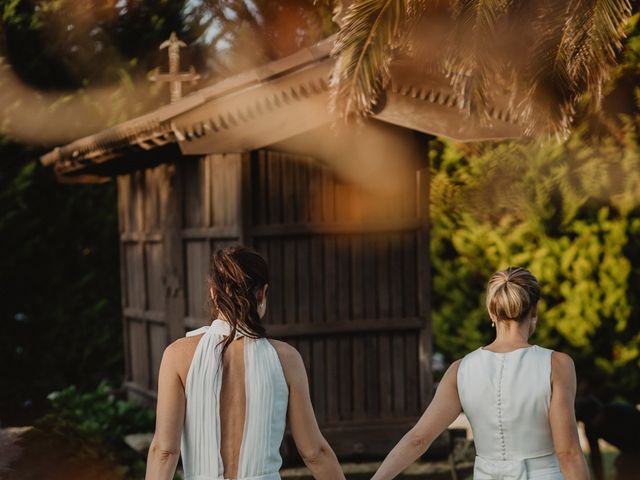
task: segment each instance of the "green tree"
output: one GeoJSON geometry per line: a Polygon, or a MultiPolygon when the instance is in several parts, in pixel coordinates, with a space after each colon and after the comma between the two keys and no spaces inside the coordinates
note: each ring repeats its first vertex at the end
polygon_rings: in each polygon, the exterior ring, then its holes
{"type": "Polygon", "coordinates": [[[434,140],[430,149],[432,168],[432,213],[433,319],[436,347],[455,359],[489,341],[493,334],[484,304],[484,285],[492,273],[509,265],[519,265],[530,269],[541,280],[543,296],[540,321],[535,340],[547,346],[568,352],[576,359],[582,383],[605,397],[622,395],[637,402],[640,398],[640,301],[635,287],[640,280],[640,257],[638,253],[640,225],[640,161],[638,136],[640,120],[633,120],[622,126],[621,141],[610,138],[595,140],[585,130],[575,131],[566,143],[511,142],[489,147],[480,152],[469,153],[454,145],[434,140]]]}

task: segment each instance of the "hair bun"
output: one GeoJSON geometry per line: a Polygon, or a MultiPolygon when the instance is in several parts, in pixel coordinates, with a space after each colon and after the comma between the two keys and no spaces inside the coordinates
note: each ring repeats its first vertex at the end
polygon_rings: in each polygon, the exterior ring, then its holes
{"type": "Polygon", "coordinates": [[[519,321],[524,320],[540,299],[540,288],[536,278],[530,271],[521,267],[508,267],[507,269],[493,273],[487,285],[487,291],[486,306],[492,321],[507,320],[514,320],[519,321]]]}

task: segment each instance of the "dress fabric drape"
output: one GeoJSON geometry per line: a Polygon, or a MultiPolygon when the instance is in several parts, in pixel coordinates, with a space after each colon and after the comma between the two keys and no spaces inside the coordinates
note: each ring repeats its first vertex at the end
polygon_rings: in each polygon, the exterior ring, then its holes
{"type": "Polygon", "coordinates": [[[549,421],[549,411],[551,395],[551,350],[536,346],[532,346],[505,353],[497,353],[480,348],[465,356],[459,366],[457,378],[458,390],[462,407],[471,424],[477,454],[474,467],[474,480],[563,480],[554,448],[549,421]]]}
{"type": "MultiPolygon", "coordinates": [[[[288,398],[288,388],[277,353],[269,341],[264,338],[256,339],[244,337],[245,390],[246,400],[245,421],[239,459],[237,480],[280,480],[279,472],[282,462],[279,450],[284,435],[288,398]]],[[[189,332],[187,336],[204,334],[198,344],[187,377],[185,389],[186,403],[185,420],[181,443],[182,462],[186,480],[224,480],[224,467],[221,455],[220,394],[222,384],[221,343],[230,331],[227,321],[216,319],[211,325],[189,332]]]]}

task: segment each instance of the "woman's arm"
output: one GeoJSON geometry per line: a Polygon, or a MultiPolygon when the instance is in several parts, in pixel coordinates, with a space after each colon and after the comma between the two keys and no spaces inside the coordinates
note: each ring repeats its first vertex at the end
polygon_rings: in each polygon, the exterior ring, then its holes
{"type": "Polygon", "coordinates": [[[184,389],[177,368],[177,360],[176,343],[168,346],[163,355],[159,372],[157,405],[156,426],[154,436],[150,446],[147,461],[146,480],[171,480],[174,476],[180,452],[180,442],[185,412],[185,398],[184,389]]]}
{"type": "Polygon", "coordinates": [[[459,361],[455,361],[449,368],[443,377],[432,401],[416,425],[408,432],[390,452],[371,480],[386,480],[394,478],[426,451],[435,439],[455,420],[462,410],[458,394],[457,383],[457,374],[459,361]]]}
{"type": "Polygon", "coordinates": [[[277,349],[279,353],[289,388],[289,399],[288,416],[289,424],[298,452],[316,480],[341,480],[345,478],[334,452],[320,431],[317,422],[310,397],[308,380],[303,361],[297,350],[286,344],[279,342],[277,349]]]}
{"type": "Polygon", "coordinates": [[[574,406],[576,391],[576,378],[575,369],[572,359],[564,353],[554,352],[552,356],[552,392],[550,406],[550,422],[555,450],[559,460],[561,470],[565,480],[589,480],[588,468],[579,441],[574,406]]]}

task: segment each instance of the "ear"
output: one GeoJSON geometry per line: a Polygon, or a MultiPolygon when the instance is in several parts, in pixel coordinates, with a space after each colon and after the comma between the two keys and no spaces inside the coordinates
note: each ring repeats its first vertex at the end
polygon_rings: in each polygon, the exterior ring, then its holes
{"type": "Polygon", "coordinates": [[[261,303],[266,297],[267,290],[269,286],[270,285],[266,284],[261,288],[259,289],[256,295],[256,296],[258,303],[261,303]]]}

